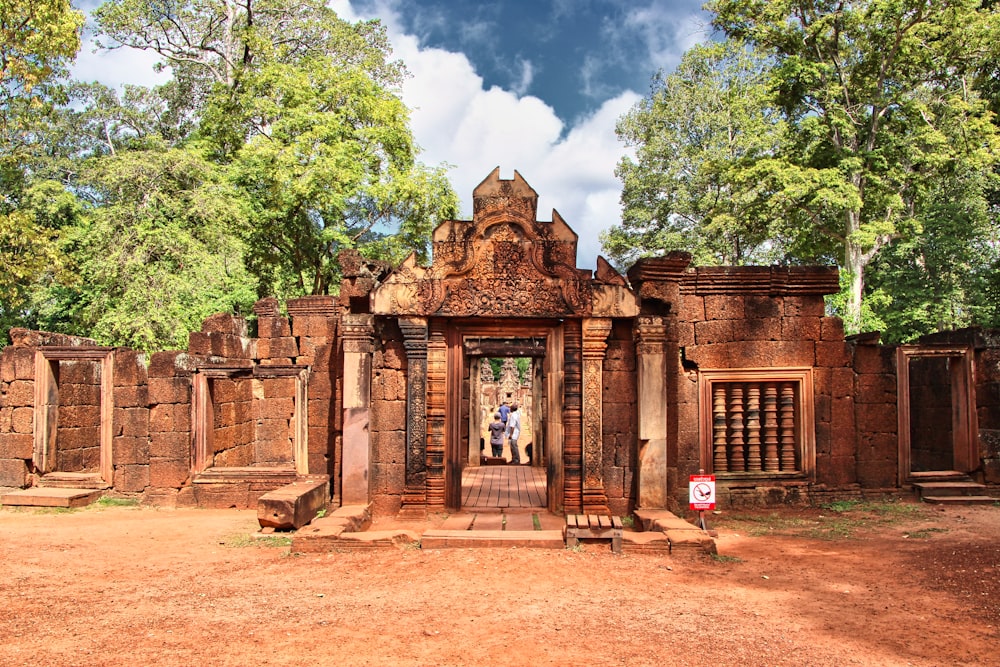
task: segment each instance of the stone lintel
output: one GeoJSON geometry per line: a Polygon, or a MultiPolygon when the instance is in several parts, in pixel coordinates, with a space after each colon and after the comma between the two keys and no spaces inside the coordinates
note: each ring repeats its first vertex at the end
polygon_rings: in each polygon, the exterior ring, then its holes
{"type": "Polygon", "coordinates": [[[725,267],[697,267],[685,273],[681,286],[682,293],[702,295],[711,294],[766,294],[774,296],[819,296],[835,293],[839,290],[839,272],[836,267],[824,266],[776,266],[766,267],[744,266],[729,266],[725,267]]]}
{"type": "Polygon", "coordinates": [[[673,251],[661,257],[649,257],[639,259],[627,272],[628,279],[635,286],[643,282],[652,281],[680,281],[691,261],[691,253],[679,251],[673,251]]]}
{"type": "Polygon", "coordinates": [[[325,295],[312,295],[291,299],[286,302],[286,307],[290,316],[301,315],[327,315],[332,316],[337,314],[336,297],[325,295]]]}

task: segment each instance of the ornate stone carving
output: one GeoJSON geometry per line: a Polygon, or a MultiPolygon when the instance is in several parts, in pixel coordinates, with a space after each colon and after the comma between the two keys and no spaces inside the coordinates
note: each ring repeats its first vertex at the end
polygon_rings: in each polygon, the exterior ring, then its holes
{"type": "Polygon", "coordinates": [[[583,386],[582,390],[583,408],[583,462],[584,466],[583,491],[583,512],[588,513],[608,513],[607,498],[604,488],[603,475],[603,359],[607,346],[606,341],[613,325],[610,319],[588,319],[583,321],[583,386]]]}
{"type": "Polygon", "coordinates": [[[407,386],[407,410],[405,486],[402,501],[401,515],[418,517],[426,513],[426,460],[427,412],[426,408],[427,382],[427,321],[422,318],[404,318],[398,320],[403,337],[408,363],[407,386]]]}

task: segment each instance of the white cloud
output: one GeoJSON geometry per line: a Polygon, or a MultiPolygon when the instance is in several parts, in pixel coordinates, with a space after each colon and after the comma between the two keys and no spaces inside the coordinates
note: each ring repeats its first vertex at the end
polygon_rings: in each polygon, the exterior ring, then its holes
{"type": "MultiPolygon", "coordinates": [[[[483,87],[483,81],[464,54],[420,47],[416,36],[400,34],[391,15],[382,14],[393,44],[395,56],[404,61],[412,76],[403,85],[403,99],[412,110],[411,123],[418,144],[425,150],[421,158],[428,164],[448,163],[454,166],[449,175],[462,203],[462,217],[471,217],[471,191],[498,165],[503,178],[512,178],[515,168],[539,194],[539,218],[548,220],[554,207],[579,236],[578,267],[594,269],[599,251],[599,232],[620,221],[620,183],[614,175],[614,168],[625,151],[613,132],[617,119],[640,98],[630,91],[605,102],[594,114],[577,120],[567,129],[551,107],[535,96],[520,96],[517,91],[483,87]]],[[[520,79],[531,78],[529,68],[520,79]]]]}

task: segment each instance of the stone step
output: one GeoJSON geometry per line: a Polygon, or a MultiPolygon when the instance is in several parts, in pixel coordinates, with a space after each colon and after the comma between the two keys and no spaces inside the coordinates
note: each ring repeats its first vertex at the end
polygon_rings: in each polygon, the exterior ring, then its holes
{"type": "Polygon", "coordinates": [[[963,480],[959,481],[949,481],[915,482],[913,485],[921,497],[928,495],[939,496],[959,496],[982,495],[985,490],[985,486],[970,480],[963,480]]]}
{"type": "Polygon", "coordinates": [[[11,491],[0,496],[0,505],[7,506],[23,506],[69,508],[83,507],[97,501],[103,494],[103,490],[99,489],[45,488],[33,487],[33,488],[11,491]]]}
{"type": "Polygon", "coordinates": [[[927,503],[936,504],[967,505],[994,504],[1000,503],[1000,499],[989,496],[981,495],[939,495],[937,496],[922,496],[922,500],[927,503]]]}
{"type": "Polygon", "coordinates": [[[103,490],[109,488],[109,484],[97,473],[49,472],[39,478],[38,486],[44,488],[93,489],[103,490]]]}
{"type": "Polygon", "coordinates": [[[493,530],[447,530],[435,529],[424,532],[421,538],[421,549],[468,548],[542,548],[561,549],[565,548],[565,541],[561,530],[533,530],[529,531],[493,530]]]}

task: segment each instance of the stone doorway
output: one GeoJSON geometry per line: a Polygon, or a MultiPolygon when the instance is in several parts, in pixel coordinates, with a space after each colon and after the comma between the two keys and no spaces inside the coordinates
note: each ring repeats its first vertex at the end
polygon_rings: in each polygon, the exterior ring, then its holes
{"type": "MultiPolygon", "coordinates": [[[[451,510],[463,509],[463,498],[469,498],[468,488],[463,490],[463,475],[467,486],[471,477],[465,472],[482,467],[482,446],[489,450],[488,435],[484,430],[501,401],[518,402],[523,424],[519,447],[521,460],[532,473],[520,476],[544,481],[544,493],[531,493],[532,505],[559,512],[561,495],[558,491],[563,478],[561,426],[562,400],[562,326],[555,322],[506,322],[500,327],[495,322],[454,324],[449,337],[461,353],[449,356],[448,376],[460,381],[460,391],[448,392],[446,404],[447,423],[456,425],[450,431],[446,454],[446,504],[451,510]],[[490,359],[500,359],[501,376],[506,369],[506,377],[497,377],[490,359]]],[[[487,479],[505,485],[518,476],[512,471],[499,471],[488,475],[478,474],[473,478],[480,483],[487,479]]],[[[505,443],[504,456],[510,461],[510,447],[505,443]]]]}
{"type": "Polygon", "coordinates": [[[899,468],[901,485],[944,472],[970,473],[977,467],[975,401],[972,368],[973,350],[967,347],[925,346],[900,346],[897,352],[897,390],[898,412],[899,468]]]}

